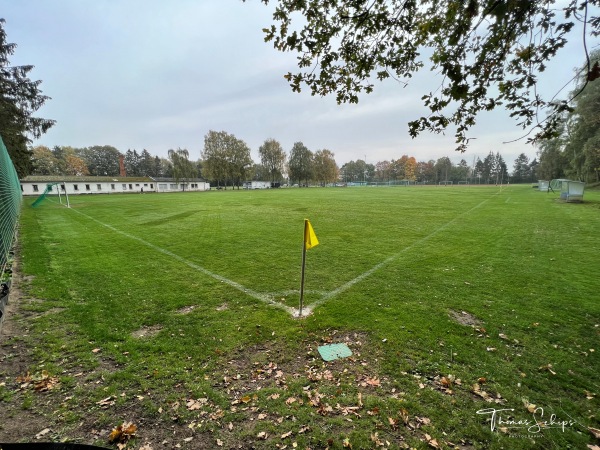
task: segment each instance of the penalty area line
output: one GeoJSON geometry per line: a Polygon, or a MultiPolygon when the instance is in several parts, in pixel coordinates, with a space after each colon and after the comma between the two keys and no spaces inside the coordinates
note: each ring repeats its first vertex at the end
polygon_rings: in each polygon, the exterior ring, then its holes
{"type": "Polygon", "coordinates": [[[275,301],[267,295],[259,293],[223,276],[217,274],[170,251],[157,246],[138,237],[120,230],[80,211],[71,208],[71,210],[123,236],[136,241],[156,251],[172,258],[214,279],[225,283],[231,287],[269,305],[283,310],[294,316],[298,314],[296,309],[282,304],[275,301]]]}

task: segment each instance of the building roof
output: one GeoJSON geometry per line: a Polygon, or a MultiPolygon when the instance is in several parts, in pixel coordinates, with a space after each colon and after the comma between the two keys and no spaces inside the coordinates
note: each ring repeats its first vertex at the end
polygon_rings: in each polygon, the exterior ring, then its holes
{"type": "Polygon", "coordinates": [[[105,182],[109,183],[114,182],[120,183],[145,182],[155,182],[151,177],[131,177],[109,176],[64,176],[36,175],[34,176],[26,176],[19,181],[24,182],[52,183],[71,182],[92,183],[105,182]]]}
{"type": "MultiPolygon", "coordinates": [[[[187,183],[192,182],[206,182],[206,180],[202,178],[181,178],[178,180],[181,184],[183,182],[187,183]]],[[[153,180],[157,182],[176,182],[175,178],[161,177],[153,177],[153,180]]]]}

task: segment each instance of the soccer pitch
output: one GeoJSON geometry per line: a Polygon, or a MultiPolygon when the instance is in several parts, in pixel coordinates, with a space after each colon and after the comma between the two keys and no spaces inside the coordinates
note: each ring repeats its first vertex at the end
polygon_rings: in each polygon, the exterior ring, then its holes
{"type": "MultiPolygon", "coordinates": [[[[324,335],[327,342],[360,336],[362,351],[377,356],[363,364],[373,366],[377,380],[389,380],[388,391],[373,394],[371,416],[364,411],[352,426],[331,421],[337,433],[355,441],[355,448],[373,445],[373,416],[382,414],[383,428],[398,435],[389,445],[402,447],[399,442],[428,442],[418,427],[403,431],[384,416],[397,418],[401,408],[436,421],[426,434],[444,442],[466,440],[490,449],[489,441],[514,448],[529,448],[529,438],[512,439],[475,413],[491,403],[472,386],[483,378],[500,406],[525,409],[532,404],[563,409],[578,422],[568,430],[550,430],[535,437],[540,442],[578,445],[587,442],[586,427],[597,425],[598,417],[588,411],[598,406],[599,382],[596,349],[600,329],[598,236],[600,232],[600,191],[588,191],[583,204],[570,204],[526,186],[421,186],[413,187],[309,188],[169,194],[71,196],[70,210],[51,197],[34,209],[29,207],[34,199],[26,199],[21,220],[21,272],[34,277],[27,294],[44,302],[32,302],[25,308],[39,317],[32,327],[45,334],[46,342],[39,347],[46,365],[56,368],[66,346],[76,370],[100,371],[106,359],[115,367],[100,374],[110,379],[109,392],[130,389],[158,392],[162,402],[175,401],[173,387],[185,385],[191,396],[208,396],[214,403],[235,401],[228,391],[215,386],[215,378],[227,372],[223,365],[247,350],[254,365],[266,362],[257,348],[277,349],[278,365],[311,352],[324,335]],[[307,252],[303,318],[298,318],[303,221],[310,218],[320,244],[307,252]],[[139,373],[155,373],[158,379],[146,380],[139,373]],[[102,347],[101,357],[89,350],[102,347]],[[400,389],[407,398],[393,397],[400,389]],[[464,382],[453,385],[456,376],[464,382]]],[[[313,415],[309,403],[295,413],[315,430],[328,414],[313,415]]],[[[258,422],[244,432],[224,441],[234,445],[263,432],[258,422]]],[[[232,424],[246,420],[236,411],[226,411],[232,424]]],[[[314,442],[296,430],[297,441],[310,447],[314,442]]],[[[311,438],[327,444],[326,432],[314,432],[311,438]]],[[[274,421],[268,434],[285,434],[274,421]]],[[[158,399],[146,407],[155,415],[159,408],[158,399]]],[[[238,398],[252,390],[239,387],[238,398]]],[[[107,394],[93,391],[94,398],[107,394]]],[[[360,382],[351,393],[360,392],[360,382]]]]}

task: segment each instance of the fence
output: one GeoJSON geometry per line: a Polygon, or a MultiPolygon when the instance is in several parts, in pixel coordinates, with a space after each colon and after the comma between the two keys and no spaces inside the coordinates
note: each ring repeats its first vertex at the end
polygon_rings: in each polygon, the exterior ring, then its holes
{"type": "Polygon", "coordinates": [[[19,179],[4,143],[0,136],[0,268],[1,270],[0,275],[4,274],[7,265],[9,261],[9,253],[13,245],[22,201],[22,197],[19,179]]]}

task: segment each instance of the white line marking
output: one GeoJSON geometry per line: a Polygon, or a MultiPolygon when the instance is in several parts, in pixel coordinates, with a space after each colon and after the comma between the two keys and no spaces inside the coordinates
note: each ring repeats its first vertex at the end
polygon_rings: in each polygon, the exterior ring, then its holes
{"type": "MultiPolygon", "coordinates": [[[[227,284],[232,287],[262,302],[286,311],[294,317],[299,317],[299,309],[290,307],[282,304],[274,300],[272,295],[260,293],[245,287],[240,284],[208,270],[176,254],[148,242],[138,237],[122,231],[110,225],[104,223],[76,209],[71,208],[71,210],[109,229],[126,237],[137,241],[161,253],[171,257],[202,273],[227,284]]],[[[371,275],[379,269],[397,259],[404,253],[425,242],[451,225],[459,219],[477,209],[490,200],[490,197],[463,213],[457,216],[428,235],[414,242],[401,250],[397,253],[387,258],[373,267],[337,288],[325,294],[318,300],[310,304],[303,307],[303,317],[310,315],[315,308],[330,299],[347,290],[353,286],[371,275]]],[[[291,290],[285,292],[289,295],[298,291],[291,290]]]]}
{"type": "Polygon", "coordinates": [[[384,266],[390,263],[412,248],[425,242],[448,227],[462,217],[470,213],[490,200],[490,197],[467,211],[457,216],[428,235],[414,242],[388,258],[358,276],[326,294],[320,299],[305,307],[306,315],[310,314],[314,308],[320,305],[330,299],[347,290],[359,282],[363,280],[384,266]]]}
{"type": "Polygon", "coordinates": [[[269,296],[247,288],[240,284],[206,269],[172,252],[150,243],[140,238],[122,231],[110,225],[104,223],[76,209],[71,208],[71,210],[76,212],[93,221],[121,235],[139,242],[154,250],[171,257],[200,272],[226,284],[260,301],[270,305],[284,310],[294,316],[298,314],[297,310],[275,301],[269,296]]]}

